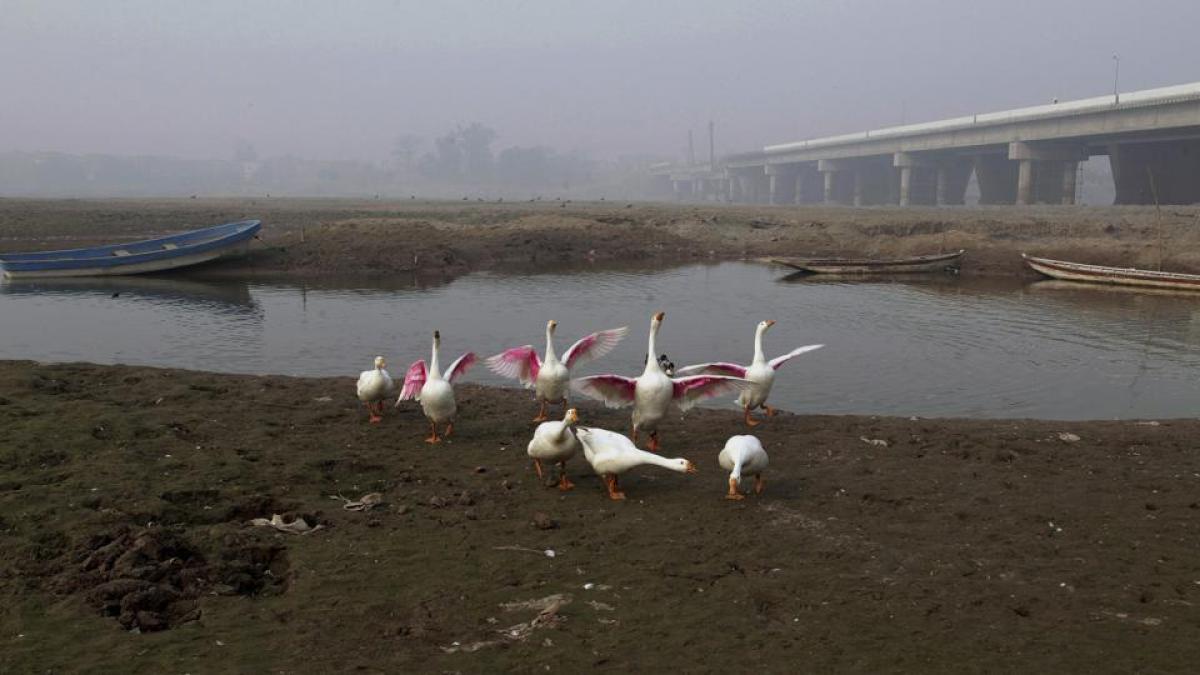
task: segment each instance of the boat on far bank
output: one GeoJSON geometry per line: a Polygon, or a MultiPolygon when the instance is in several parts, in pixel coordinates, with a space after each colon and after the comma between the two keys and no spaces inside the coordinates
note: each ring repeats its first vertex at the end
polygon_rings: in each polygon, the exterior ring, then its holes
{"type": "Polygon", "coordinates": [[[0,253],[0,270],[5,278],[14,279],[124,275],[166,271],[244,254],[261,227],[260,220],[245,220],[158,238],[97,247],[24,253],[0,253]]]}
{"type": "Polygon", "coordinates": [[[953,271],[958,271],[961,257],[966,253],[961,249],[954,252],[894,259],[838,258],[812,259],[772,259],[772,262],[806,273],[821,274],[884,274],[953,271]]]}
{"type": "Polygon", "coordinates": [[[1036,257],[1022,253],[1022,257],[1027,266],[1036,271],[1051,278],[1069,281],[1180,290],[1200,291],[1200,275],[1087,264],[1036,257]]]}

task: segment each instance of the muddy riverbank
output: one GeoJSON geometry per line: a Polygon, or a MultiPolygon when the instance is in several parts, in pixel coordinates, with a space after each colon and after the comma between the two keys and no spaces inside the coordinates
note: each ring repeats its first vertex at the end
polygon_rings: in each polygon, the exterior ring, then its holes
{"type": "MultiPolygon", "coordinates": [[[[461,419],[450,442],[431,448],[418,409],[406,404],[373,427],[353,395],[353,379],[223,375],[180,370],[6,361],[0,369],[0,671],[94,671],[151,672],[478,671],[668,670],[1046,671],[1181,672],[1200,659],[1200,563],[1194,552],[1200,531],[1200,456],[1194,450],[1200,421],[1059,422],[943,420],[782,414],[756,430],[772,456],[765,494],[735,504],[722,499],[726,479],[715,458],[726,436],[743,431],[734,411],[700,410],[663,428],[665,454],[687,456],[701,468],[694,476],[639,469],[622,482],[630,500],[612,504],[580,460],[572,463],[575,490],[565,494],[539,484],[523,454],[534,406],[522,392],[465,385],[460,388],[461,419]],[[282,534],[247,523],[277,513],[324,526],[312,535],[282,534]],[[385,503],[368,512],[345,510],[340,495],[351,499],[379,491],[385,503]]],[[[627,414],[583,404],[585,422],[621,430],[627,414]]]]}
{"type": "Polygon", "coordinates": [[[196,271],[210,276],[287,275],[291,276],[419,274],[426,276],[454,276],[470,270],[585,265],[638,261],[680,262],[782,256],[900,256],[965,248],[969,253],[963,269],[966,274],[1023,275],[1020,252],[1105,264],[1155,267],[1162,256],[1164,269],[1200,273],[1200,207],[1167,207],[1158,215],[1152,207],[846,208],[604,202],[460,202],[280,199],[264,198],[147,200],[46,200],[0,199],[0,251],[32,250],[89,245],[205,226],[242,218],[262,218],[267,225],[251,259],[196,271]]]}

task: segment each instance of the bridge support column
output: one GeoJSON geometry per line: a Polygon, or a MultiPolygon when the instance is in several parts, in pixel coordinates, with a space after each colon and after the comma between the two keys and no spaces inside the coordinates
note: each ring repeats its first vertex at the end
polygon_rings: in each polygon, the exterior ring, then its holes
{"type": "Polygon", "coordinates": [[[1076,202],[1078,162],[1064,162],[1062,176],[1062,205],[1074,205],[1076,202]]]}
{"type": "Polygon", "coordinates": [[[828,159],[830,160],[818,160],[818,170],[824,175],[824,187],[823,196],[825,204],[850,204],[853,198],[853,167],[844,160],[828,159]]]}
{"type": "Polygon", "coordinates": [[[965,203],[965,193],[972,169],[972,164],[969,159],[953,158],[939,162],[937,170],[936,185],[936,203],[940,205],[961,205],[965,203]]]}
{"type": "Polygon", "coordinates": [[[796,177],[799,169],[794,165],[776,165],[768,164],[764,169],[769,178],[770,184],[770,203],[774,205],[790,204],[795,202],[796,177]]]}
{"type": "Polygon", "coordinates": [[[974,167],[980,191],[980,204],[988,205],[1005,204],[1013,204],[1016,198],[1018,165],[1003,155],[989,155],[976,156],[974,167]]]}
{"type": "Polygon", "coordinates": [[[1089,150],[1084,146],[1065,144],[1038,144],[1023,142],[1009,143],[1008,158],[1019,162],[1017,193],[1017,204],[1024,205],[1039,203],[1050,203],[1055,204],[1074,203],[1074,189],[1073,178],[1069,199],[1066,190],[1065,171],[1079,161],[1087,159],[1089,150]]]}
{"type": "Polygon", "coordinates": [[[1017,186],[1016,205],[1029,205],[1033,203],[1033,160],[1029,159],[1021,159],[1019,163],[1017,186]]]}
{"type": "Polygon", "coordinates": [[[918,204],[931,204],[936,202],[936,188],[935,181],[930,180],[932,173],[938,166],[930,159],[906,152],[894,153],[893,160],[893,166],[900,169],[899,204],[903,206],[918,204]]]}
{"type": "Polygon", "coordinates": [[[1200,203],[1200,141],[1175,141],[1169,142],[1123,143],[1110,145],[1109,153],[1116,190],[1115,204],[1154,204],[1154,192],[1157,191],[1159,202],[1165,204],[1185,204],[1200,203]],[[1153,176],[1153,190],[1150,184],[1153,176]]]}

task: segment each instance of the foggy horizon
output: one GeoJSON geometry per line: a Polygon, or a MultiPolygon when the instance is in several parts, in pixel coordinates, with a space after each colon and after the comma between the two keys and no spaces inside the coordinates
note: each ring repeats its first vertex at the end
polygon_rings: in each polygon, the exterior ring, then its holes
{"type": "Polygon", "coordinates": [[[537,2],[469,3],[352,2],[335,6],[312,2],[268,2],[245,6],[223,0],[202,5],[134,1],[109,4],[0,0],[0,71],[11,92],[0,106],[0,151],[228,159],[239,143],[250,143],[260,157],[290,155],[321,160],[387,161],[398,136],[419,136],[423,152],[454,127],[478,122],[497,131],[494,147],[543,146],[605,160],[626,154],[684,158],[689,128],[696,134],[696,156],[707,157],[707,122],[715,121],[718,155],[756,149],[768,144],[1111,93],[1114,53],[1120,55],[1120,90],[1128,91],[1200,80],[1190,41],[1200,4],[1178,0],[1145,3],[1015,2],[1004,8],[927,0],[897,6],[859,1],[790,3],[669,2],[647,7],[629,1],[564,5],[537,2]]]}

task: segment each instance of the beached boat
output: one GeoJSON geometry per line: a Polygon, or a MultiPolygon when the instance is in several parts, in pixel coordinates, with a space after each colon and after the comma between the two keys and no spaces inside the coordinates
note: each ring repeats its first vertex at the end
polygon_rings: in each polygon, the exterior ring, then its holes
{"type": "Polygon", "coordinates": [[[165,237],[97,247],[26,253],[0,253],[0,270],[5,278],[18,279],[58,277],[123,275],[165,271],[243,254],[261,227],[260,220],[247,220],[182,233],[165,237]]]}
{"type": "Polygon", "coordinates": [[[1073,281],[1182,290],[1200,291],[1200,275],[1097,265],[1078,263],[1035,257],[1022,254],[1022,258],[1029,267],[1042,274],[1057,279],[1073,281]]]}
{"type": "Polygon", "coordinates": [[[955,252],[894,259],[863,259],[841,258],[813,259],[774,259],[775,263],[808,273],[835,274],[868,274],[934,272],[958,269],[960,260],[966,250],[959,250],[955,252]]]}

